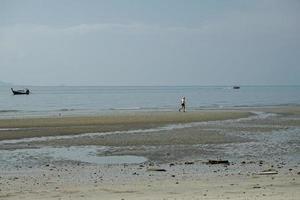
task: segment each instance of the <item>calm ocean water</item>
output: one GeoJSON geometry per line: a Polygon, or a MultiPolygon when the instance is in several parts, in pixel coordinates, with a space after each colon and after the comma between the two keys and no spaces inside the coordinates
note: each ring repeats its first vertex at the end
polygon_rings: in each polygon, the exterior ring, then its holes
{"type": "MultiPolygon", "coordinates": [[[[249,106],[258,106],[289,105],[300,104],[300,86],[242,86],[240,90],[235,90],[227,86],[164,86],[150,87],[146,86],[134,87],[111,87],[93,86],[77,87],[62,86],[58,87],[34,86],[29,87],[32,93],[29,95],[13,96],[9,86],[0,86],[0,117],[15,117],[30,116],[68,114],[66,115],[87,114],[99,114],[111,112],[138,110],[177,110],[179,106],[181,97],[186,96],[188,109],[192,110],[210,108],[219,108],[249,106]]],[[[18,89],[23,87],[14,87],[18,89]]]]}

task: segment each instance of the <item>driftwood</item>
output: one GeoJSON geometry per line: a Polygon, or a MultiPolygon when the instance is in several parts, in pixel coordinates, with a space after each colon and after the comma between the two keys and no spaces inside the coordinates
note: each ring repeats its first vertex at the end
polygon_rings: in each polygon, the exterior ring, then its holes
{"type": "Polygon", "coordinates": [[[191,165],[195,163],[191,161],[187,161],[183,164],[187,165],[191,165]]]}
{"type": "Polygon", "coordinates": [[[209,159],[208,164],[230,164],[228,160],[210,160],[209,159]]]}
{"type": "Polygon", "coordinates": [[[147,171],[156,171],[161,172],[165,172],[168,170],[161,168],[148,168],[147,171]]]}
{"type": "Polygon", "coordinates": [[[263,171],[257,174],[260,175],[273,175],[278,174],[278,171],[272,170],[267,170],[263,171]]]}

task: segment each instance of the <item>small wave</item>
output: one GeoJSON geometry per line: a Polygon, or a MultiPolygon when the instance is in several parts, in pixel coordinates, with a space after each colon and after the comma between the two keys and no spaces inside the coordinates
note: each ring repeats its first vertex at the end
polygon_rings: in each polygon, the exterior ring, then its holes
{"type": "Polygon", "coordinates": [[[22,110],[0,110],[0,113],[7,113],[16,112],[20,112],[22,110]]]}
{"type": "Polygon", "coordinates": [[[252,104],[248,105],[250,104],[234,105],[231,107],[242,108],[249,108],[260,107],[258,108],[264,107],[283,106],[300,106],[300,104],[296,103],[288,103],[284,104],[252,104]]]}
{"type": "Polygon", "coordinates": [[[71,111],[75,111],[77,109],[72,109],[65,108],[61,109],[56,110],[58,111],[64,112],[71,111]]]}
{"type": "Polygon", "coordinates": [[[11,131],[20,130],[23,128],[0,128],[0,131],[11,131]]]}
{"type": "Polygon", "coordinates": [[[108,110],[140,110],[143,108],[139,107],[122,107],[118,108],[111,108],[108,110]]]}
{"type": "Polygon", "coordinates": [[[136,110],[151,111],[166,111],[166,110],[168,111],[177,110],[177,108],[175,108],[168,106],[164,106],[166,107],[128,107],[112,108],[108,109],[111,110],[126,110],[130,111],[134,110],[132,111],[136,110]]]}
{"type": "Polygon", "coordinates": [[[274,106],[300,106],[300,104],[298,103],[287,103],[285,104],[278,104],[274,106]]]}

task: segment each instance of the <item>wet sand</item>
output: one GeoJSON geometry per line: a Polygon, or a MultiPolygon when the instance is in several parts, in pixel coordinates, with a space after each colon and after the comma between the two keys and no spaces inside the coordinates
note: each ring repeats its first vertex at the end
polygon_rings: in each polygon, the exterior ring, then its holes
{"type": "Polygon", "coordinates": [[[185,113],[171,112],[150,112],[146,113],[142,112],[113,114],[102,116],[91,116],[69,117],[34,118],[4,119],[0,119],[0,140],[25,138],[46,136],[65,135],[73,135],[92,132],[126,131],[127,130],[143,129],[156,127],[168,124],[185,123],[207,121],[213,121],[220,120],[241,118],[249,116],[251,114],[246,111],[237,111],[223,110],[215,111],[208,110],[204,111],[197,111],[185,113]]]}
{"type": "Polygon", "coordinates": [[[186,113],[164,112],[122,114],[113,116],[52,118],[34,119],[9,119],[0,121],[0,128],[22,128],[19,130],[0,131],[1,139],[1,151],[8,155],[20,149],[24,149],[26,153],[15,153],[0,161],[0,199],[156,199],[297,199],[300,195],[299,189],[300,181],[300,108],[295,106],[280,107],[256,108],[243,108],[232,110],[221,110],[197,111],[186,113]],[[50,154],[28,155],[27,149],[38,149],[46,147],[69,148],[82,152],[81,148],[90,149],[95,148],[96,156],[124,156],[129,155],[146,157],[146,162],[131,164],[99,164],[72,159],[57,159],[50,154]],[[217,160],[228,160],[230,164],[208,164],[207,161],[212,159],[217,160]],[[10,143],[8,139],[20,139],[10,143]],[[48,136],[40,141],[41,136],[48,136]],[[76,137],[71,136],[73,130],[76,137]],[[30,140],[31,136],[38,140],[30,140]],[[95,133],[86,135],[83,133],[95,133]]]}

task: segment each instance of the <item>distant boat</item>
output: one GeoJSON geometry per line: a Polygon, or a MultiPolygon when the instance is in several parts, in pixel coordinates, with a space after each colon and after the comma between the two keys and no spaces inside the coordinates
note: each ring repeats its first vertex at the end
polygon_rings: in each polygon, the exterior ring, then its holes
{"type": "Polygon", "coordinates": [[[240,86],[233,86],[233,89],[240,89],[240,86]]]}
{"type": "Polygon", "coordinates": [[[19,90],[14,90],[12,87],[11,90],[12,91],[14,95],[29,95],[30,93],[29,89],[25,88],[27,89],[19,90]]]}

